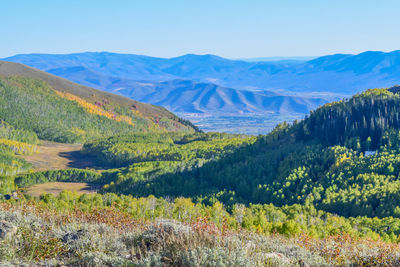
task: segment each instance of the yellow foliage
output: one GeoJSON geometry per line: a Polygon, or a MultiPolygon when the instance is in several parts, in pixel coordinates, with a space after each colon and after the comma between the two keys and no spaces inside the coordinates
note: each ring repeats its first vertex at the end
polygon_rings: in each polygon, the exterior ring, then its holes
{"type": "Polygon", "coordinates": [[[73,101],[77,103],[84,108],[90,113],[106,117],[113,120],[120,122],[124,122],[129,124],[133,126],[132,118],[122,115],[117,115],[107,111],[103,109],[102,108],[90,103],[79,97],[69,93],[64,92],[56,91],[57,95],[58,95],[71,101],[73,101]]]}
{"type": "Polygon", "coordinates": [[[338,158],[335,164],[337,167],[341,165],[343,163],[351,159],[347,154],[342,154],[340,158],[338,158]]]}
{"type": "Polygon", "coordinates": [[[5,139],[0,139],[0,145],[4,145],[10,148],[14,153],[21,154],[32,154],[37,152],[37,146],[35,145],[17,141],[5,139]]]}

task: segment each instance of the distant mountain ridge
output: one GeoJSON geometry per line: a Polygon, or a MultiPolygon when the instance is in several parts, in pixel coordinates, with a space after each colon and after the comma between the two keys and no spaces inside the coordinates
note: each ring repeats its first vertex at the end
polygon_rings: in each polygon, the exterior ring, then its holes
{"type": "Polygon", "coordinates": [[[319,98],[309,98],[280,95],[270,91],[247,91],[234,89],[216,85],[211,83],[205,83],[186,80],[173,80],[162,82],[137,81],[131,82],[117,82],[113,84],[114,90],[109,91],[136,99],[140,101],[162,106],[174,112],[224,115],[231,114],[261,114],[267,112],[272,112],[282,114],[292,114],[297,113],[304,114],[327,102],[323,99],[319,98]]]}
{"type": "Polygon", "coordinates": [[[102,75],[133,80],[141,80],[162,81],[178,79],[191,80],[199,82],[210,82],[222,86],[240,89],[282,90],[292,92],[331,92],[346,95],[354,94],[366,88],[389,87],[400,82],[400,51],[387,52],[369,51],[357,55],[339,54],[320,57],[304,62],[248,62],[241,60],[232,60],[212,55],[196,55],[190,54],[173,58],[160,58],[137,55],[109,53],[105,52],[92,52],[61,55],[35,54],[17,55],[3,60],[22,63],[52,73],[56,72],[63,77],[76,71],[75,67],[83,67],[102,75]]]}

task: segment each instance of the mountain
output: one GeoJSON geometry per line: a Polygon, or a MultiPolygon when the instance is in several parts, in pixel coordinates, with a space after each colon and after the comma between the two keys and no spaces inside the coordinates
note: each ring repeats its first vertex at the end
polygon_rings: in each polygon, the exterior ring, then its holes
{"type": "Polygon", "coordinates": [[[194,131],[195,127],[189,122],[182,120],[163,108],[138,102],[131,99],[80,85],[36,69],[20,64],[0,61],[0,119],[15,128],[34,132],[42,139],[63,142],[82,142],[89,139],[121,133],[151,131],[194,131]]]}
{"type": "Polygon", "coordinates": [[[289,62],[298,63],[308,61],[316,58],[318,57],[312,56],[303,56],[285,57],[276,56],[274,57],[263,57],[249,58],[245,58],[241,59],[241,60],[249,62],[273,62],[277,61],[282,62],[289,62]]]}
{"type": "Polygon", "coordinates": [[[262,114],[268,112],[272,112],[282,114],[304,114],[326,102],[326,100],[319,98],[310,98],[280,95],[270,91],[253,91],[239,90],[216,85],[211,83],[204,83],[187,80],[172,80],[163,82],[136,81],[132,82],[126,81],[116,81],[107,89],[113,92],[136,99],[140,101],[165,107],[173,112],[221,115],[250,114],[262,114]]]}
{"type": "Polygon", "coordinates": [[[107,76],[84,67],[68,67],[49,70],[49,73],[92,87],[118,94],[143,102],[165,107],[172,112],[223,115],[249,114],[252,113],[262,114],[268,112],[273,112],[281,114],[305,114],[322,104],[326,103],[326,100],[319,98],[286,96],[275,93],[271,91],[259,91],[239,90],[216,85],[216,84],[177,79],[160,82],[154,81],[138,81],[122,78],[107,76]]]}
{"type": "MultiPolygon", "coordinates": [[[[387,52],[370,51],[354,55],[339,54],[326,56],[303,62],[248,62],[240,60],[231,60],[212,55],[195,55],[191,54],[168,59],[126,54],[118,54],[105,52],[93,53],[81,53],[65,55],[30,54],[13,56],[4,60],[22,63],[51,73],[55,72],[64,77],[76,71],[75,67],[83,67],[91,71],[102,75],[133,80],[140,80],[163,81],[177,79],[192,80],[200,82],[210,82],[222,86],[238,89],[249,89],[282,90],[290,92],[329,92],[344,95],[354,94],[364,88],[388,87],[400,82],[400,51],[387,52]]],[[[85,81],[84,75],[78,80],[74,81],[81,83],[85,81]]]]}
{"type": "Polygon", "coordinates": [[[132,77],[137,77],[141,80],[162,80],[176,78],[172,75],[164,73],[163,71],[159,70],[159,66],[161,66],[168,62],[168,59],[157,58],[137,55],[119,54],[103,52],[99,53],[82,53],[61,55],[39,54],[19,55],[5,59],[5,61],[17,62],[43,70],[47,72],[58,69],[65,68],[69,71],[69,68],[78,66],[83,67],[107,76],[112,76],[132,79],[132,77]]]}

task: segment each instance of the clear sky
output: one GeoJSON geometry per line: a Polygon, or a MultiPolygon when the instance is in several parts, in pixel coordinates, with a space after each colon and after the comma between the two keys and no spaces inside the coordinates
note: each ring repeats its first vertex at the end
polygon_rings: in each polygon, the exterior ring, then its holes
{"type": "Polygon", "coordinates": [[[356,53],[368,50],[390,51],[400,49],[400,0],[140,0],[0,0],[0,58],[21,53],[65,53],[89,51],[104,51],[139,54],[163,57],[171,57],[189,53],[204,54],[209,53],[231,58],[267,57],[272,56],[316,56],[337,53],[356,53]]]}

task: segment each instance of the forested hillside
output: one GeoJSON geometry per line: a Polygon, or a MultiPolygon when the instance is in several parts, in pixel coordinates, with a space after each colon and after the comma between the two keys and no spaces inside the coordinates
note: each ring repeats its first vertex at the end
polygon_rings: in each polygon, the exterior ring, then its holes
{"type": "MultiPolygon", "coordinates": [[[[18,130],[6,123],[0,120],[0,177],[8,176],[12,176],[16,174],[21,172],[26,171],[31,167],[28,163],[21,159],[16,157],[17,154],[32,154],[37,152],[37,144],[39,140],[37,136],[34,132],[23,130],[18,130]]],[[[0,181],[0,191],[3,193],[13,189],[13,184],[12,179],[5,178],[0,181]]]]}
{"type": "Polygon", "coordinates": [[[75,84],[60,78],[20,64],[5,62],[0,62],[0,100],[2,104],[0,108],[0,119],[19,129],[29,130],[37,133],[40,139],[70,143],[75,142],[83,142],[90,139],[113,135],[119,133],[142,132],[179,131],[193,132],[196,128],[190,122],[180,119],[165,109],[131,100],[126,98],[75,84]]]}
{"type": "MultiPolygon", "coordinates": [[[[132,166],[122,170],[115,181],[104,190],[128,193],[138,196],[153,194],[157,196],[184,196],[211,200],[215,198],[228,204],[241,203],[272,203],[279,206],[287,204],[310,204],[320,209],[346,216],[391,216],[400,217],[399,190],[400,157],[398,157],[399,145],[399,121],[400,95],[385,89],[378,89],[367,91],[350,99],[325,105],[313,112],[305,120],[291,124],[281,124],[270,134],[245,143],[230,153],[225,153],[215,160],[192,166],[189,159],[195,142],[183,145],[178,149],[163,142],[143,149],[144,144],[137,144],[134,138],[120,138],[85,144],[84,152],[96,155],[101,162],[108,162],[117,166],[132,166]],[[175,168],[161,168],[163,172],[153,172],[154,164],[161,165],[164,160],[179,160],[180,171],[175,168]],[[181,167],[186,161],[191,168],[181,167]],[[146,171],[139,171],[145,166],[146,171]]],[[[196,147],[197,157],[202,153],[196,147]]]]}

